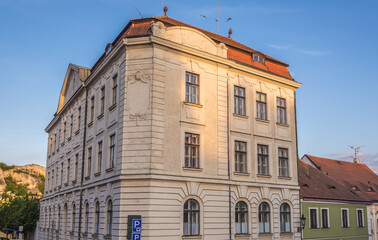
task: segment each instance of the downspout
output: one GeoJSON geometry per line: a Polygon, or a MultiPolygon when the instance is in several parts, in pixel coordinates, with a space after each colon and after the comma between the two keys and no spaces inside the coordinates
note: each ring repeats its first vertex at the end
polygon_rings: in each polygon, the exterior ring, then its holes
{"type": "Polygon", "coordinates": [[[86,80],[82,81],[82,86],[84,87],[85,91],[85,100],[84,119],[84,123],[83,142],[82,161],[81,167],[82,165],[81,174],[81,180],[79,190],[80,188],[80,195],[79,214],[79,223],[78,236],[78,240],[82,239],[81,238],[81,231],[82,213],[82,209],[83,193],[83,189],[82,189],[84,177],[84,167],[85,157],[86,139],[87,111],[87,106],[88,90],[85,81],[86,80]]]}
{"type": "MultiPolygon", "coordinates": [[[[298,139],[297,122],[297,111],[296,96],[296,92],[294,89],[294,103],[295,127],[296,145],[296,152],[297,170],[297,175],[298,185],[300,188],[299,170],[299,161],[298,144],[298,139]]],[[[302,205],[300,195],[299,193],[299,207],[300,213],[299,217],[301,218],[302,214],[302,205]]],[[[299,227],[300,229],[301,239],[303,239],[303,230],[300,225],[299,227]]],[[[301,220],[300,219],[299,225],[301,224],[301,220]]]]}
{"type": "Polygon", "coordinates": [[[232,240],[232,231],[231,226],[232,228],[231,211],[231,188],[230,179],[231,181],[230,174],[230,138],[229,119],[229,110],[230,112],[229,105],[229,78],[227,75],[227,147],[228,171],[228,177],[229,185],[228,183],[229,205],[229,240],[232,240]]]}

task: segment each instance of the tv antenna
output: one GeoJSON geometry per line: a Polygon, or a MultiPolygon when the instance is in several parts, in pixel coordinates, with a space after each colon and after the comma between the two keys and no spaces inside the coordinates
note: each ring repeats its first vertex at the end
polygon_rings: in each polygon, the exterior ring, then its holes
{"type": "Polygon", "coordinates": [[[144,18],[140,11],[135,7],[136,10],[141,17],[142,18],[144,18]]]}

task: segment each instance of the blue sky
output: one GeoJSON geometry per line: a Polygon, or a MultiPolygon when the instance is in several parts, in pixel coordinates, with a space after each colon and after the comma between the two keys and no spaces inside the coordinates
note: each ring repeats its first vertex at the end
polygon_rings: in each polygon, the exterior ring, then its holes
{"type": "MultiPolygon", "coordinates": [[[[352,145],[356,146],[365,145],[361,149],[360,159],[378,172],[378,100],[376,92],[378,88],[377,66],[378,58],[378,1],[372,0],[283,0],[242,0],[236,1],[220,0],[220,34],[226,35],[231,26],[233,30],[233,39],[290,64],[290,70],[294,78],[304,84],[297,92],[297,105],[299,145],[299,155],[308,154],[352,161],[352,152],[348,146],[352,145]],[[231,16],[231,21],[224,21],[231,16]]],[[[130,18],[139,18],[138,9],[144,17],[161,15],[161,0],[18,0],[0,0],[0,161],[12,164],[38,163],[45,166],[47,142],[47,135],[44,130],[56,110],[59,94],[68,64],[72,63],[91,67],[102,54],[107,43],[112,41],[128,22],[130,18]]],[[[165,0],[163,4],[168,6],[168,16],[216,33],[217,0],[199,1],[165,0]]]]}

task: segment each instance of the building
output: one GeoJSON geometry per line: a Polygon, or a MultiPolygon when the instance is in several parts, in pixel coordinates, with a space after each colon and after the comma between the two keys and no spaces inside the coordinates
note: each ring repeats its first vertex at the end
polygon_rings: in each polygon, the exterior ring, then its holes
{"type": "Polygon", "coordinates": [[[108,44],[104,53],[92,68],[88,68],[70,64],[62,88],[57,111],[46,129],[49,136],[45,195],[41,201],[40,239],[123,239],[130,238],[131,219],[142,218],[142,238],[148,240],[167,239],[300,239],[299,224],[300,209],[297,161],[295,91],[301,85],[290,76],[288,65],[242,44],[229,37],[221,36],[164,16],[131,20],[112,43],[108,44]]]}
{"type": "Polygon", "coordinates": [[[300,192],[301,202],[301,210],[306,219],[306,224],[303,230],[303,239],[352,239],[356,240],[369,239],[369,230],[368,223],[369,207],[370,201],[352,191],[317,169],[304,161],[300,160],[298,165],[299,171],[300,192]]]}
{"type": "Polygon", "coordinates": [[[368,215],[369,234],[371,235],[371,239],[377,240],[378,234],[378,192],[377,194],[378,186],[378,176],[366,165],[359,162],[359,159],[355,159],[355,161],[351,162],[329,159],[308,155],[304,155],[302,159],[338,182],[344,185],[344,186],[358,195],[370,201],[370,205],[368,215]]]}

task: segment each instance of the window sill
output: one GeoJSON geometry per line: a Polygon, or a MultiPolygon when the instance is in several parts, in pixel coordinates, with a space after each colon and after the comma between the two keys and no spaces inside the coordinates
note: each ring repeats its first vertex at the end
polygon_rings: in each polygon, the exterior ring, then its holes
{"type": "Polygon", "coordinates": [[[76,131],[75,134],[76,135],[78,135],[80,133],[80,129],[76,131]]]}
{"type": "Polygon", "coordinates": [[[252,234],[244,233],[236,233],[235,235],[235,239],[250,239],[251,235],[252,234]]]}
{"type": "Polygon", "coordinates": [[[330,229],[330,227],[323,227],[320,229],[330,229]]]}
{"type": "Polygon", "coordinates": [[[111,239],[113,237],[111,235],[107,234],[105,236],[104,234],[104,239],[111,239]]]}
{"type": "Polygon", "coordinates": [[[90,127],[93,126],[93,121],[92,121],[86,125],[88,126],[86,127],[90,127]]]}
{"type": "Polygon", "coordinates": [[[109,167],[111,168],[107,168],[106,171],[106,172],[110,172],[114,171],[114,167],[109,167]]]}
{"type": "Polygon", "coordinates": [[[65,142],[61,143],[61,144],[62,148],[65,144],[65,142]]]}
{"type": "Polygon", "coordinates": [[[259,235],[266,236],[273,236],[273,233],[269,232],[265,233],[259,233],[259,235]]]}
{"type": "Polygon", "coordinates": [[[82,233],[82,236],[86,237],[87,236],[89,235],[87,234],[89,233],[86,232],[82,233]]]}
{"type": "Polygon", "coordinates": [[[198,104],[189,102],[185,102],[184,100],[183,104],[189,106],[191,106],[199,108],[203,108],[203,105],[198,104]]]}
{"type": "Polygon", "coordinates": [[[271,175],[267,175],[257,174],[257,177],[266,178],[272,178],[272,176],[271,175]]]}
{"type": "Polygon", "coordinates": [[[113,105],[109,107],[109,111],[111,111],[116,108],[117,104],[116,103],[114,104],[113,105]]]}
{"type": "Polygon", "coordinates": [[[99,234],[97,233],[93,233],[92,236],[92,238],[97,239],[99,238],[99,234]]]}
{"type": "Polygon", "coordinates": [[[68,233],[72,236],[75,234],[73,233],[75,232],[71,231],[68,233]]]}
{"type": "Polygon", "coordinates": [[[97,117],[98,121],[99,120],[104,117],[104,113],[102,113],[98,116],[97,117]]]}
{"type": "Polygon", "coordinates": [[[85,180],[89,180],[90,178],[90,176],[86,176],[85,179],[85,180]]]}
{"type": "Polygon", "coordinates": [[[280,232],[280,235],[291,235],[294,233],[292,232],[280,232]]]}
{"type": "Polygon", "coordinates": [[[234,175],[246,176],[250,176],[250,173],[246,172],[236,172],[235,170],[234,175]]]}
{"type": "Polygon", "coordinates": [[[63,184],[66,186],[68,186],[68,183],[63,184]]]}
{"type": "Polygon", "coordinates": [[[289,125],[285,123],[282,123],[276,122],[277,125],[284,127],[289,127],[289,125]]]}
{"type": "Polygon", "coordinates": [[[76,182],[76,180],[72,180],[72,184],[75,184],[76,182]]]}
{"type": "Polygon", "coordinates": [[[257,118],[255,118],[256,121],[266,123],[270,123],[270,121],[268,120],[257,118]]]}
{"type": "Polygon", "coordinates": [[[101,175],[101,172],[98,172],[93,175],[96,177],[97,177],[101,175]]]}
{"type": "Polygon", "coordinates": [[[233,116],[240,118],[248,119],[249,117],[245,115],[241,115],[239,114],[233,113],[233,116]]]}
{"type": "Polygon", "coordinates": [[[292,178],[288,176],[278,176],[278,179],[289,180],[293,179],[292,178]]]}
{"type": "Polygon", "coordinates": [[[183,234],[182,239],[191,239],[195,240],[198,239],[202,239],[202,235],[184,235],[183,234]]]}
{"type": "Polygon", "coordinates": [[[184,172],[185,171],[192,172],[201,172],[204,170],[201,168],[197,168],[183,167],[184,172]]]}
{"type": "Polygon", "coordinates": [[[70,137],[66,140],[70,141],[72,138],[73,137],[70,137]]]}

